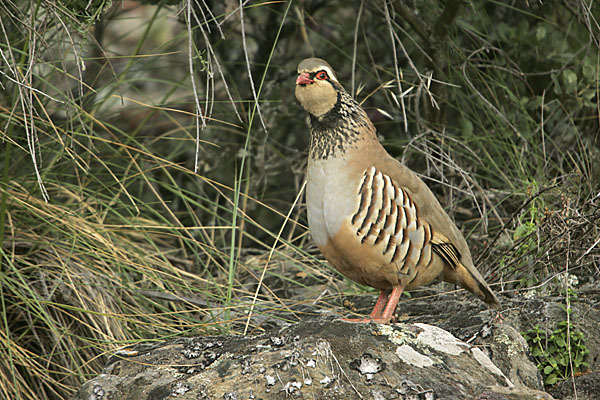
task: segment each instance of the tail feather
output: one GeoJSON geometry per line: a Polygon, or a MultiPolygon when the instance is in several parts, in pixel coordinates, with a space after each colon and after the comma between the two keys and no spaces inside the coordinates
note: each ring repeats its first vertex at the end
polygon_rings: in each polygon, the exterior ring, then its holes
{"type": "Polygon", "coordinates": [[[466,266],[460,263],[452,270],[447,269],[444,274],[444,280],[451,283],[454,283],[471,292],[479,297],[487,304],[491,307],[497,309],[501,307],[499,300],[485,281],[481,277],[474,274],[466,266]]]}
{"type": "Polygon", "coordinates": [[[471,263],[471,267],[467,267],[460,261],[462,257],[455,245],[450,242],[448,238],[438,232],[434,232],[431,241],[433,250],[451,267],[444,270],[444,275],[443,279],[448,282],[456,284],[478,296],[490,306],[494,308],[500,308],[501,306],[499,301],[483,278],[471,263]]]}

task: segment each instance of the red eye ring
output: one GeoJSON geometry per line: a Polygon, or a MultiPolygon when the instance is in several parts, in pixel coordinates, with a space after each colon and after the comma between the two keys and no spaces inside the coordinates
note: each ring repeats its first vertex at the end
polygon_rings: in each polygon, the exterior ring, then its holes
{"type": "Polygon", "coordinates": [[[326,72],[324,71],[318,71],[315,77],[320,80],[324,80],[328,79],[328,76],[326,72]]]}

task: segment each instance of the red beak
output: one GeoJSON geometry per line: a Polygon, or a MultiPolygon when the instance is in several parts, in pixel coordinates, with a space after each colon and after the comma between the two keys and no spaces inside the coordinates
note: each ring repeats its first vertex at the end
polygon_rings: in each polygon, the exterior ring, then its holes
{"type": "Polygon", "coordinates": [[[306,73],[300,73],[300,74],[297,79],[296,82],[297,85],[303,85],[310,84],[314,83],[314,80],[310,79],[308,73],[304,72],[306,73]]]}

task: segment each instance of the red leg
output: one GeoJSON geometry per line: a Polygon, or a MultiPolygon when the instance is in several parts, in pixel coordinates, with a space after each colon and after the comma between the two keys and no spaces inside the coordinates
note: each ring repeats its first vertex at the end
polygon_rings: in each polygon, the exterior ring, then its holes
{"type": "Polygon", "coordinates": [[[397,286],[393,288],[393,289],[390,295],[386,306],[381,316],[380,320],[374,320],[374,322],[388,324],[392,318],[396,308],[398,302],[401,295],[403,291],[403,286],[397,286]]]}
{"type": "Polygon", "coordinates": [[[382,290],[373,310],[368,318],[350,319],[343,319],[344,321],[351,322],[364,323],[373,322],[386,324],[390,322],[403,289],[401,286],[392,288],[391,294],[389,290],[382,290]]]}
{"type": "Polygon", "coordinates": [[[374,307],[370,315],[370,319],[380,318],[385,305],[388,299],[388,298],[390,291],[388,290],[382,290],[374,307]]]}

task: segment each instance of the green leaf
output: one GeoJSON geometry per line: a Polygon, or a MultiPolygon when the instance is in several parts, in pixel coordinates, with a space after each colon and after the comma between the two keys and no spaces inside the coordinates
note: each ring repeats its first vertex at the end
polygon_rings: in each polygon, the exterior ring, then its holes
{"type": "Polygon", "coordinates": [[[577,84],[577,74],[573,71],[569,69],[565,69],[562,74],[565,92],[570,92],[576,90],[577,84]]]}
{"type": "Polygon", "coordinates": [[[461,118],[459,125],[460,125],[460,129],[463,137],[468,138],[472,137],[473,135],[473,125],[471,121],[467,119],[463,118],[462,120],[461,118]]]}
{"type": "Polygon", "coordinates": [[[554,338],[554,342],[560,347],[566,347],[566,343],[564,337],[562,336],[555,336],[554,338]]]}
{"type": "Polygon", "coordinates": [[[526,108],[530,110],[537,109],[539,109],[541,106],[543,102],[543,100],[542,96],[536,96],[531,98],[530,98],[526,104],[526,108]]]}
{"type": "Polygon", "coordinates": [[[596,75],[597,73],[596,69],[597,67],[596,62],[591,58],[593,57],[586,57],[583,64],[582,71],[583,75],[587,80],[591,80],[592,81],[596,79],[596,75]]]}
{"type": "Polygon", "coordinates": [[[524,237],[528,235],[535,230],[535,224],[534,224],[530,222],[526,222],[516,227],[513,235],[514,239],[518,239],[524,237]]]}
{"type": "Polygon", "coordinates": [[[541,348],[537,347],[535,348],[533,348],[532,353],[531,351],[532,356],[537,357],[543,355],[543,350],[541,348]]]}
{"type": "Polygon", "coordinates": [[[545,38],[547,33],[547,29],[546,26],[542,25],[540,25],[536,30],[536,39],[539,41],[545,38]]]}
{"type": "Polygon", "coordinates": [[[568,356],[564,354],[563,354],[557,357],[557,359],[558,363],[563,366],[567,366],[568,364],[568,356]]]}
{"type": "Polygon", "coordinates": [[[550,374],[549,377],[548,375],[544,381],[544,383],[547,385],[551,385],[555,384],[558,380],[558,378],[556,374],[550,374]]]}
{"type": "Polygon", "coordinates": [[[550,365],[546,366],[543,370],[543,371],[545,375],[548,375],[555,369],[551,366],[550,365]]]}
{"type": "Polygon", "coordinates": [[[556,76],[556,74],[551,74],[551,78],[554,84],[554,88],[553,90],[554,94],[559,95],[561,95],[563,92],[561,88],[561,86],[556,76]]]}

